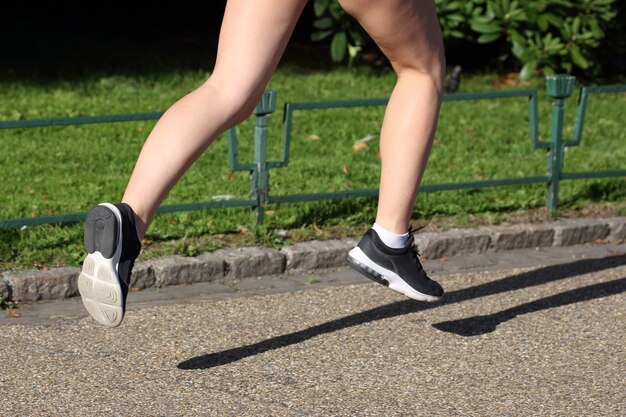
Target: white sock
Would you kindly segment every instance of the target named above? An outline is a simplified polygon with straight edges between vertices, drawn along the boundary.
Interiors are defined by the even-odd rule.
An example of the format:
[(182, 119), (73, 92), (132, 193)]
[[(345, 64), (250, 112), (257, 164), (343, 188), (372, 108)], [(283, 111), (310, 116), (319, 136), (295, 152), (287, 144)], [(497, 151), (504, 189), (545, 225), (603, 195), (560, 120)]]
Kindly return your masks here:
[(405, 247), (409, 237), (408, 231), (402, 234), (398, 234), (390, 232), (385, 229), (381, 226), (375, 223), (372, 227), (377, 233), (385, 245), (391, 248), (401, 249)]

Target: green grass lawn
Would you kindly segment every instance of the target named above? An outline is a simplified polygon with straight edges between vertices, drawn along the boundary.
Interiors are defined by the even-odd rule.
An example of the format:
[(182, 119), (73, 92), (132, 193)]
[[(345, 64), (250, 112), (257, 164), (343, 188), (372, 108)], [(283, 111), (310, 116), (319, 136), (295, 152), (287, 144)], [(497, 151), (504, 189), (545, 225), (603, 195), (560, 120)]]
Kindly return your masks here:
[[(8, 219), (85, 211), (101, 201), (119, 201), (143, 142), (155, 122), (129, 122), (111, 124), (7, 130), (0, 130), (0, 163), (3, 175), (0, 185), (0, 219)], [(176, 253), (188, 255), (222, 246), (259, 244), (278, 246), (314, 237), (329, 237), (360, 234), (374, 219), (376, 202), (372, 199), (347, 200), (270, 206), (265, 225), (250, 233), (251, 214), (249, 208), (209, 210), (158, 215), (146, 239), (145, 257)], [(533, 150), (529, 138), (526, 98), (449, 103), (443, 105), (439, 127), (423, 184), (544, 175), (546, 168), (546, 150)], [(368, 142), (365, 150), (353, 151), (355, 141), (379, 133), (383, 107), (296, 112), (295, 117), (289, 166), (270, 171), (271, 195), (377, 188), (379, 164), (377, 138)], [(94, 76), (76, 80), (39, 83), (27, 82), (0, 82), (0, 120), (8, 120), (161, 111), (202, 82), (209, 75), (204, 71), (189, 70), (133, 76)], [(285, 64), (276, 72), (269, 85), (278, 92), (278, 113), (270, 117), (269, 159), (280, 159), (283, 102), (294, 102), (387, 97), (395, 83), (392, 72), (363, 69), (307, 70)], [(537, 185), (420, 194), (414, 214), (415, 221), (426, 222), (441, 218), (454, 218), (453, 224), (463, 224), (471, 216), (494, 221), (505, 221), (511, 213), (545, 207), (545, 186)], [(591, 96), (582, 145), (566, 150), (565, 171), (582, 171), (626, 168), (626, 134), (621, 124), (626, 94)], [(81, 224), (47, 225), (0, 231), (0, 270), (78, 264), (83, 257)], [(221, 195), (248, 198), (249, 183), (248, 172), (230, 172), (227, 161), (227, 141), (218, 139), (174, 188), (164, 204), (207, 201)], [(625, 178), (589, 181), (563, 181), (560, 204), (566, 209), (577, 209), (599, 203), (614, 203), (618, 214), (625, 212), (626, 182)], [(503, 88), (497, 76), (477, 75), (462, 79), (461, 92), (486, 91)], [(240, 162), (251, 162), (253, 149), (253, 123), (249, 121), (238, 126)], [(550, 103), (539, 83), (540, 94), (540, 131), (543, 138), (550, 137)], [(574, 97), (567, 102), (566, 136), (571, 135), (576, 101)], [(277, 229), (288, 230), (289, 238), (278, 237)]]

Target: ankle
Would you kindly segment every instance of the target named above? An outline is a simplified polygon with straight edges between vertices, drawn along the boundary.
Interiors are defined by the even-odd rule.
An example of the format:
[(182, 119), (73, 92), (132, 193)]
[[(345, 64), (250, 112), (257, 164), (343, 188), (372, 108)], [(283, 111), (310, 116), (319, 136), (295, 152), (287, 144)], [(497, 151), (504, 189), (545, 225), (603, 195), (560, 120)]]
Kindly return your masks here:
[(143, 219), (135, 214), (134, 213), (135, 222), (135, 226), (137, 234), (137, 236), (140, 242), (143, 240), (147, 231), (147, 225)]
[(382, 241), (385, 245), (391, 248), (400, 249), (405, 247), (409, 238), (409, 234), (407, 230), (403, 233), (395, 233), (388, 230), (382, 226), (375, 222), (372, 228), (378, 235)]
[(125, 201), (121, 202), (129, 206), (133, 215), (135, 227), (137, 235), (140, 243), (145, 236), (149, 223), (148, 216), (142, 216), (140, 211), (135, 208), (138, 206)]

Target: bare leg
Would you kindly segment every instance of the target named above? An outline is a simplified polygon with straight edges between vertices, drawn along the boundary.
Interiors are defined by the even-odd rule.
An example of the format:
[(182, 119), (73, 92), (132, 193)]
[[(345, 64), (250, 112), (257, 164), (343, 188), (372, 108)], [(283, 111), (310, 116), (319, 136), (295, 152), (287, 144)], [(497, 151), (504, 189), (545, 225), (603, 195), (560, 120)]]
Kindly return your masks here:
[(386, 110), (381, 132), (381, 170), (380, 191), (376, 223), (391, 232), (402, 234), (407, 230), (416, 195), (429, 155), (439, 113), (445, 64), (442, 39), (433, 0), (339, 0), (343, 7), (359, 21), (389, 59), (398, 78)]
[(143, 237), (161, 202), (184, 173), (219, 134), (241, 122), (249, 116), (260, 98), (282, 54), (299, 16), (307, 0), (228, 0), (221, 30), (216, 63), (213, 73), (204, 84), (172, 105), (160, 119), (150, 134), (141, 152), (127, 187), (122, 201), (130, 205), (135, 213), (139, 235)]

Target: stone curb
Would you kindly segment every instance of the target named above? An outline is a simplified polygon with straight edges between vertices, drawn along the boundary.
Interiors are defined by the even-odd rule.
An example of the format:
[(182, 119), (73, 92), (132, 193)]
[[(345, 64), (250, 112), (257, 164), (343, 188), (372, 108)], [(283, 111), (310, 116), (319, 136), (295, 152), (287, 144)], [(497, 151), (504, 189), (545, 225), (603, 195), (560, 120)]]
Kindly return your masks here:
[[(344, 266), (347, 252), (359, 242), (356, 238), (339, 240), (317, 241), (299, 243), (276, 250), (267, 248), (252, 247), (221, 249), (211, 253), (204, 253), (196, 257), (171, 256), (137, 263), (133, 270), (131, 287), (139, 289), (203, 282), (236, 280), (241, 278), (278, 275)], [(417, 234), (415, 238), (417, 248), (424, 259), (437, 259), (458, 255), (527, 248), (574, 245), (595, 242), (620, 242), (626, 240), (626, 216), (606, 219), (571, 219), (535, 224), (500, 225), (473, 229), (453, 229), (438, 233), (433, 232)], [(63, 267), (46, 270), (6, 271), (0, 275), (0, 293), (15, 301), (33, 301), (63, 299), (78, 295), (77, 282), (80, 268)]]
[(286, 271), (293, 271), (312, 270), (335, 267), (344, 265), (346, 257), (349, 251), (358, 243), (358, 239), (345, 239), (341, 240), (314, 241), (299, 243), (280, 249), (280, 253), (285, 257), (286, 263)]

